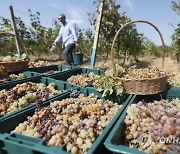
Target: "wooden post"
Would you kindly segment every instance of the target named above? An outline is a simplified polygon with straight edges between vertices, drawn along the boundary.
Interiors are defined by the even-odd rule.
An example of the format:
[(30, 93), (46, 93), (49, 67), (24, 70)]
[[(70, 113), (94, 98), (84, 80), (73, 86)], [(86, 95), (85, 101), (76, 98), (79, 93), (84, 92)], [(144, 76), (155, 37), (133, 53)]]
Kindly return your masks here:
[(95, 36), (94, 40), (93, 49), (91, 57), (91, 61), (90, 68), (93, 68), (95, 64), (96, 57), (96, 53), (98, 44), (99, 35), (100, 27), (102, 16), (103, 10), (104, 0), (101, 0), (101, 3), (99, 9), (99, 14), (97, 18), (96, 25)]
[(21, 57), (21, 48), (20, 43), (18, 39), (18, 35), (16, 26), (14, 16), (13, 7), (11, 6), (8, 8), (10, 9), (10, 13), (12, 26), (15, 36), (15, 41), (17, 50), (20, 57)]

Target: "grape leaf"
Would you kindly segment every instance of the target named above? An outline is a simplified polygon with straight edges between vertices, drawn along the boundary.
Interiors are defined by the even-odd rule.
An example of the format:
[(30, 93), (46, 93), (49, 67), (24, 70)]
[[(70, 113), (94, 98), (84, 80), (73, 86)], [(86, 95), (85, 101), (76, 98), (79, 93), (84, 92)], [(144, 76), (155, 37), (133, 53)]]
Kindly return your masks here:
[(121, 95), (123, 93), (124, 89), (123, 87), (119, 87), (116, 91), (117, 95)]
[(101, 91), (105, 90), (103, 89), (99, 87), (98, 87), (97, 91), (101, 92)]
[(113, 90), (111, 86), (110, 88), (106, 88), (103, 93), (102, 96), (102, 97), (106, 97), (107, 95), (111, 95), (113, 92)]

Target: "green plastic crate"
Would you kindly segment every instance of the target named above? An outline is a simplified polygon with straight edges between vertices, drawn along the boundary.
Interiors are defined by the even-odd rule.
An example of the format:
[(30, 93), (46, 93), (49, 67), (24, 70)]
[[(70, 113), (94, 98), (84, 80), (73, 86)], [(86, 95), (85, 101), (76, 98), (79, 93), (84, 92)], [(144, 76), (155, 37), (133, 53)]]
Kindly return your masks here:
[[(76, 68), (75, 66), (65, 65), (49, 65), (51, 66), (38, 67), (32, 68), (28, 68), (26, 71), (30, 72), (35, 75), (41, 75), (47, 77), (51, 76), (52, 75), (66, 71), (68, 71), (72, 69), (76, 69)], [(57, 73), (46, 75), (42, 73), (44, 73), (52, 70), (54, 71), (58, 71)]]
[[(24, 83), (30, 81), (30, 82), (39, 83), (44, 83), (46, 86), (50, 84), (51, 83), (55, 83), (56, 87), (56, 89), (62, 91), (60, 90), (65, 90), (64, 94), (65, 92), (69, 92), (67, 91), (74, 88), (78, 88), (78, 87), (64, 81), (61, 81), (46, 77), (36, 76), (38, 77), (31, 78), (24, 80), (19, 80), (18, 84)], [(13, 112), (2, 117), (0, 117), (0, 121), (7, 118), (11, 116), (13, 116), (17, 113), (25, 110), (28, 108), (30, 108), (36, 105), (35, 104), (34, 102), (33, 104), (31, 104), (26, 107), (19, 110), (15, 112)], [(0, 85), (0, 90), (5, 89), (9, 89), (15, 86), (16, 86), (17, 83), (13, 82), (14, 83), (8, 83), (4, 85)], [(64, 93), (61, 93), (61, 94), (56, 95), (51, 98), (46, 99), (48, 100), (51, 100), (52, 98), (60, 95)]]
[(25, 78), (21, 79), (15, 80), (4, 82), (0, 82), (0, 86), (8, 83), (18, 83), (20, 81), (25, 81), (29, 79), (30, 78), (36, 77), (41, 75), (40, 74), (36, 74), (32, 72), (20, 72), (23, 73), (25, 76)]
[(129, 148), (126, 142), (125, 137), (125, 133), (124, 133), (126, 126), (124, 122), (124, 120), (127, 114), (127, 107), (134, 103), (136, 103), (141, 100), (143, 99), (146, 102), (151, 102), (154, 100), (161, 100), (161, 98), (168, 99), (170, 102), (172, 99), (179, 98), (180, 100), (180, 88), (171, 87), (162, 93), (161, 94), (145, 96), (140, 96), (134, 95), (133, 97), (122, 114), (114, 127), (111, 132), (106, 139), (104, 143), (105, 147), (111, 152), (116, 153), (133, 154), (144, 154), (146, 153), (139, 150), (136, 148)]
[(48, 152), (49, 154), (53, 154), (57, 152), (67, 154), (65, 153), (69, 154), (68, 153), (64, 151), (59, 148), (54, 147), (48, 148), (50, 147), (45, 146), (43, 140), (35, 138), (28, 136), (24, 136), (16, 133), (12, 134), (6, 134), (0, 135), (0, 153), (3, 154), (46, 154)]
[[(74, 75), (83, 74), (87, 74), (92, 72), (96, 75), (99, 75), (104, 74), (105, 71), (103, 70), (92, 69), (86, 68), (79, 68), (75, 69), (72, 69), (72, 70), (61, 73), (55, 74), (56, 75), (51, 75), (50, 78), (55, 78), (53, 79), (67, 81), (67, 79)], [(86, 87), (93, 82), (93, 80), (90, 82), (85, 86), (83, 87)]]
[[(0, 146), (1, 152), (8, 153), (13, 153), (11, 152), (15, 151), (17, 152), (15, 154), (21, 153), (22, 151), (27, 154), (45, 154), (43, 153), (50, 154), (59, 154), (59, 153), (63, 154), (68, 153), (57, 147), (49, 147), (45, 145), (43, 140), (39, 139), (37, 139), (23, 135), (14, 133), (10, 134), (9, 135), (10, 131), (14, 130), (17, 125), (22, 122), (25, 121), (28, 116), (32, 116), (34, 113), (36, 108), (34, 106), (33, 108), (29, 108), (26, 110), (17, 114), (14, 117), (12, 116), (6, 120), (0, 121), (0, 125), (4, 127), (0, 127), (0, 133), (5, 133), (0, 135)], [(118, 102), (124, 104), (118, 112), (111, 121), (110, 121), (108, 125), (98, 137), (92, 145), (92, 147), (86, 152), (89, 154), (101, 153), (105, 153), (107, 152), (105, 148), (103, 143), (105, 139), (118, 119), (125, 108), (131, 99), (133, 95), (129, 95), (125, 100), (122, 100), (125, 102)], [(56, 100), (61, 100), (69, 97), (70, 93), (64, 93), (64, 94), (58, 97), (50, 99), (52, 100), (50, 101), (45, 101), (47, 102), (42, 105), (46, 106)], [(86, 96), (92, 93), (96, 95), (96, 91), (90, 91), (85, 88), (80, 88), (81, 92)], [(11, 125), (8, 124), (11, 123)]]

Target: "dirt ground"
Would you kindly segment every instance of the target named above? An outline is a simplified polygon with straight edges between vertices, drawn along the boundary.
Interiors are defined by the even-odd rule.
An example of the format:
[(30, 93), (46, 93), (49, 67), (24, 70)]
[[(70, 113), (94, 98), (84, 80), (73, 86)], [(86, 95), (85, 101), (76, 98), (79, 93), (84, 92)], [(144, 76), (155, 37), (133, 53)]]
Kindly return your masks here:
[[(170, 72), (176, 72), (180, 71), (180, 62), (179, 64), (174, 60), (172, 60), (172, 59), (168, 57), (169, 58), (165, 58), (165, 60), (164, 67), (165, 71)], [(151, 65), (154, 66), (155, 66), (159, 63), (161, 63), (161, 59), (159, 58), (157, 59), (155, 59), (153, 60)]]

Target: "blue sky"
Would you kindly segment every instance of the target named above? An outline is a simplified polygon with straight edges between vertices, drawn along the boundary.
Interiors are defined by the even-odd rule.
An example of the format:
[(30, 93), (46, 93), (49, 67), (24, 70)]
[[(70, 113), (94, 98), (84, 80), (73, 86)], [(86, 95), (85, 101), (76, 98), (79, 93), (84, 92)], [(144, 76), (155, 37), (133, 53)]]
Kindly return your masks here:
[[(66, 13), (67, 19), (77, 23), (80, 28), (92, 28), (89, 23), (87, 13), (95, 11), (95, 5), (93, 5), (93, 0), (0, 0), (0, 16), (7, 17), (5, 18), (10, 18), (9, 10), (9, 6), (12, 5), (14, 10), (15, 15), (22, 18), (24, 22), (28, 25), (29, 23), (27, 9), (31, 9), (33, 13), (37, 12), (37, 11), (41, 13), (41, 21), (44, 26), (52, 26), (52, 20), (57, 18), (60, 12)], [(146, 20), (152, 23), (159, 29), (163, 36), (166, 45), (171, 45), (171, 36), (174, 32), (174, 30), (177, 26), (180, 21), (179, 16), (172, 10), (171, 5), (171, 0), (115, 0), (117, 4), (121, 4), (120, 13), (125, 12), (127, 16), (131, 18), (132, 20), (136, 20), (140, 19), (142, 20)], [(146, 24), (140, 23), (136, 23), (137, 27), (140, 32), (144, 33), (146, 37), (152, 41), (157, 45), (161, 45), (161, 40), (154, 28)], [(176, 2), (179, 0), (175, 0)]]

